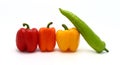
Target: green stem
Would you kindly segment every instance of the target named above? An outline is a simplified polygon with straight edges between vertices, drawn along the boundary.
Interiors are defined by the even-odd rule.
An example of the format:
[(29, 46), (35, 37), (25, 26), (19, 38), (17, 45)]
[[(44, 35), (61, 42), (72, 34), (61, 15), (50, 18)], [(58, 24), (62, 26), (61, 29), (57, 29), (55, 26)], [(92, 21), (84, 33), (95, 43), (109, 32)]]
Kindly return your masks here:
[(107, 52), (109, 52), (109, 50), (105, 48), (104, 50)]
[(23, 23), (23, 27), (25, 27), (26, 26), (28, 30), (30, 28), (28, 24), (27, 23)]
[(49, 22), (47, 26), (48, 29), (52, 23), (53, 25), (53, 22)]
[(62, 27), (66, 30), (68, 30), (68, 27), (64, 24), (62, 24)]

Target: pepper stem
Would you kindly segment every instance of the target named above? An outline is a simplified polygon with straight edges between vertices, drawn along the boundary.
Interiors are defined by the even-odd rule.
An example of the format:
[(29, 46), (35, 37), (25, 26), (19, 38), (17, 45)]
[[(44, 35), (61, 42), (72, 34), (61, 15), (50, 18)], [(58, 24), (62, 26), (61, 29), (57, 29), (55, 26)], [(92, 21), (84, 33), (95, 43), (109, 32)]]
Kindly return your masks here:
[(28, 24), (27, 23), (23, 23), (23, 27), (25, 27), (26, 26), (28, 30), (30, 28)]
[(105, 48), (104, 50), (107, 52), (109, 52), (109, 50)]
[(48, 29), (52, 23), (53, 25), (53, 22), (49, 22), (47, 26)]
[(66, 30), (68, 30), (68, 27), (64, 24), (62, 24), (62, 27)]

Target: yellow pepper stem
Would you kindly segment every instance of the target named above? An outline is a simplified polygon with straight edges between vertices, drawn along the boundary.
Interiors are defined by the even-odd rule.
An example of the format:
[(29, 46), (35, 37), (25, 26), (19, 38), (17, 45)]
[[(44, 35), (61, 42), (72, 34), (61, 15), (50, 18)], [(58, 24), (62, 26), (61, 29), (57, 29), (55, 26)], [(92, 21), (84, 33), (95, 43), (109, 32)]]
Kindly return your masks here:
[(66, 30), (68, 30), (68, 27), (64, 24), (62, 24), (62, 27)]

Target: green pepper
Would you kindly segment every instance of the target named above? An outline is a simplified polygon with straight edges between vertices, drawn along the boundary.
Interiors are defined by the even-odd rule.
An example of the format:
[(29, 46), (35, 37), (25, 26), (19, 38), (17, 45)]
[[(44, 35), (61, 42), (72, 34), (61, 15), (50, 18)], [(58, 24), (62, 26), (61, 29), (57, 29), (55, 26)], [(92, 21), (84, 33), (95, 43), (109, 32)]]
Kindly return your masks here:
[(104, 41), (101, 40), (94, 32), (86, 23), (77, 16), (71, 12), (66, 10), (64, 10), (60, 8), (59, 7), (60, 12), (71, 21), (71, 22), (77, 29), (81, 34), (83, 37), (87, 42), (96, 52), (101, 53), (104, 49), (106, 52), (110, 52), (104, 47), (106, 46)]

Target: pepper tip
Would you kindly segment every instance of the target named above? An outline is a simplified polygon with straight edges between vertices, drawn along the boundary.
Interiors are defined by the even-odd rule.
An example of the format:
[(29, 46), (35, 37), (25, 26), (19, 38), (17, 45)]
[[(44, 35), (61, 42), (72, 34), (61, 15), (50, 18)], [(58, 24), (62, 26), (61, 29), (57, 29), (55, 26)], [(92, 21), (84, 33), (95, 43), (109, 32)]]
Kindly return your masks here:
[(107, 52), (109, 52), (109, 50), (105, 48), (104, 50)]

